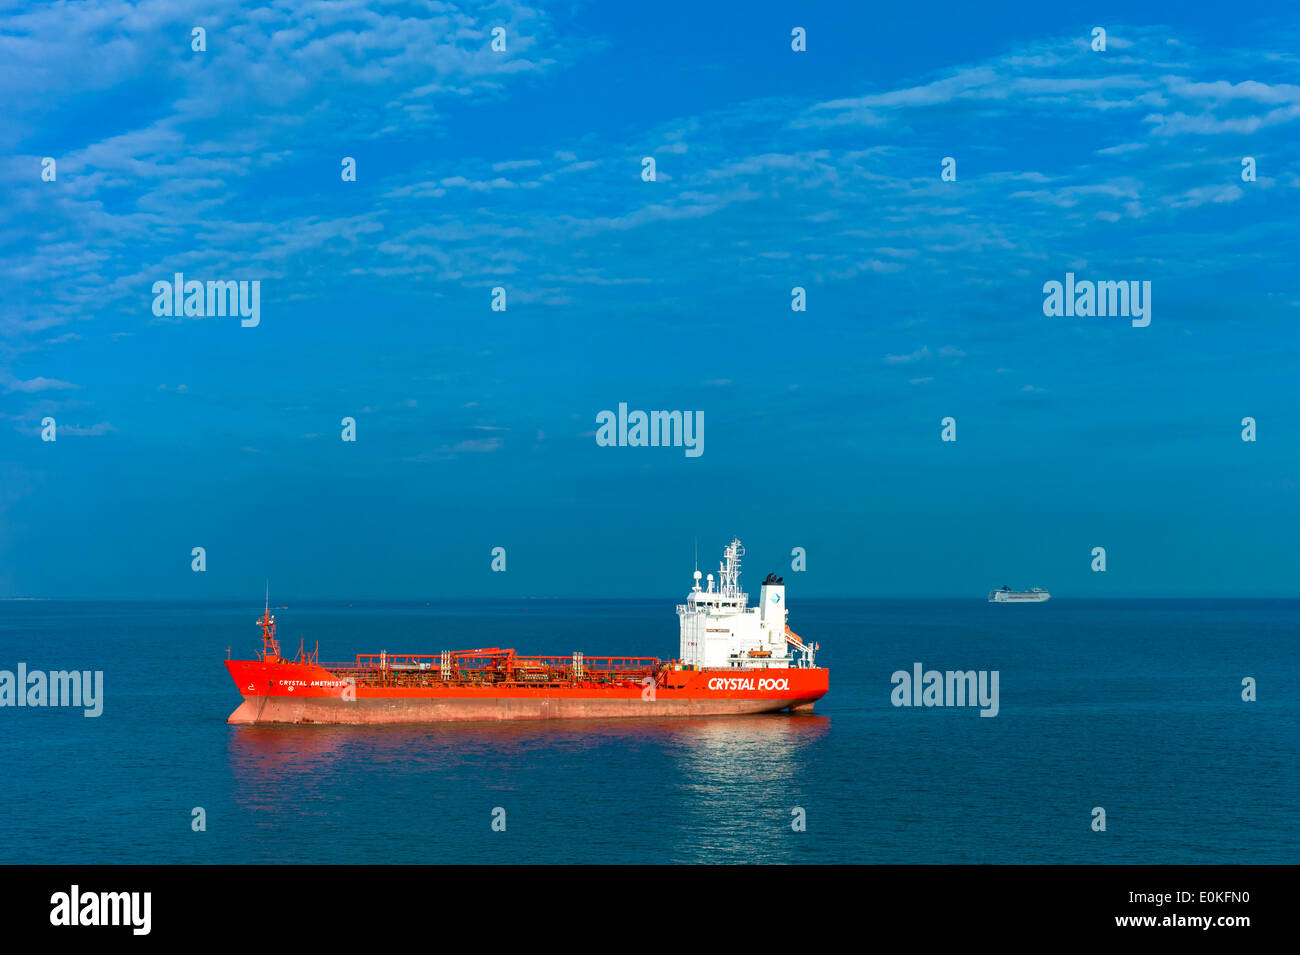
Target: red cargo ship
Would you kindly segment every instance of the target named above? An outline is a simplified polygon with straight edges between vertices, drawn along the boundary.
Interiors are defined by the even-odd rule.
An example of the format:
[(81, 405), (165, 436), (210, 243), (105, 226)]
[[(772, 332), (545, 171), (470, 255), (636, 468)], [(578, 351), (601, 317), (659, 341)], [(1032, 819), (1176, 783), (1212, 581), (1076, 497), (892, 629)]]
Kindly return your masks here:
[(493, 648), (425, 654), (395, 653), (359, 654), (353, 664), (318, 663), (317, 654), (300, 651), (296, 660), (283, 659), (269, 605), (258, 623), (263, 629), (263, 649), (257, 660), (226, 660), (226, 666), (245, 700), (228, 718), (228, 723), (320, 723), (343, 724), (579, 718), (701, 716), (779, 711), (806, 712), (828, 691), (828, 670), (814, 665), (816, 644), (804, 642), (788, 628), (783, 579), (767, 575), (757, 608), (748, 608), (748, 596), (739, 590), (740, 559), (745, 552), (738, 539), (727, 546), (717, 589), (712, 574), (703, 588), (699, 570), (686, 603), (679, 606), (681, 653), (675, 661), (633, 657), (519, 656), (511, 649)]

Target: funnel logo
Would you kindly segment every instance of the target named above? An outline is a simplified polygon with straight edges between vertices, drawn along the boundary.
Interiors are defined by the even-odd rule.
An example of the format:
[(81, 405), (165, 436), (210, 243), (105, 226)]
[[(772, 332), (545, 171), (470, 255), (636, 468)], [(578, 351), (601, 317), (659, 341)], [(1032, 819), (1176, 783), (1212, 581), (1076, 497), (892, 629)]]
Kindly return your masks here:
[(780, 602), (780, 595), (774, 592), (770, 597), (770, 602), (775, 604)]

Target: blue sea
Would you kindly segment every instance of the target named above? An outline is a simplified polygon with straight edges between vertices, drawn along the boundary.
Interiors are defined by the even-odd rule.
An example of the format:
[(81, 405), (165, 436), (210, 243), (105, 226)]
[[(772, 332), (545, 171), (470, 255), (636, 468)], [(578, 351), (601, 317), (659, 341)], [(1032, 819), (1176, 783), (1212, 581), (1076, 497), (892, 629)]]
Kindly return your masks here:
[[(822, 646), (817, 662), (830, 668), (830, 691), (813, 714), (678, 720), (361, 727), (231, 727), (224, 722), (241, 700), (222, 664), (227, 651), (248, 659), (258, 644), (257, 604), (0, 601), (0, 670), (103, 670), (103, 715), (87, 719), (79, 709), (0, 708), (0, 863), (1300, 863), (1300, 665), (1300, 600), (1055, 600), (1041, 605), (993, 605), (977, 600), (802, 600), (792, 609), (791, 628)], [(626, 602), (286, 603), (277, 615), (285, 651), (319, 645), (322, 660), (347, 660), (360, 651), (424, 652), (486, 646), (516, 647), (520, 652), (676, 656), (677, 626), (671, 599)], [(917, 663), (928, 669), (999, 671), (999, 712), (987, 719), (974, 707), (894, 707), (891, 675)], [(1242, 680), (1256, 680), (1257, 701), (1242, 701)], [(1094, 806), (1105, 810), (1106, 831), (1093, 831)], [(200, 807), (206, 828), (191, 826)]]

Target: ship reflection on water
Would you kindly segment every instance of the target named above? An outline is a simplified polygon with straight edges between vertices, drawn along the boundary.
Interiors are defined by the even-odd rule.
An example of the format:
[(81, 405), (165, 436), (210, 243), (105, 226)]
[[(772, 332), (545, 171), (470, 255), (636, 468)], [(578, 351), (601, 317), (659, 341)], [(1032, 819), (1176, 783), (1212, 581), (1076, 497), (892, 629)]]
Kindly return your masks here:
[(563, 722), (517, 721), (364, 726), (292, 725), (256, 725), (239, 727), (230, 734), (230, 764), (235, 776), (251, 780), (264, 773), (282, 777), (286, 772), (309, 771), (332, 759), (365, 749), (371, 759), (426, 759), (436, 754), (467, 760), (477, 756), (495, 755), (509, 761), (541, 748), (589, 749), (658, 743), (715, 761), (723, 752), (733, 755), (757, 751), (776, 754), (786, 749), (816, 741), (829, 730), (830, 719), (819, 715), (760, 714), (749, 716), (639, 720), (572, 720)]
[[(319, 828), (350, 861), (512, 861), (501, 839), (488, 839), (487, 810), (496, 805), (511, 807), (511, 846), (526, 856), (513, 861), (751, 861), (754, 837), (791, 833), (791, 811), (802, 800), (809, 754), (830, 732), (830, 718), (816, 715), (765, 714), (732, 717), (356, 726), (243, 726), (229, 733), (228, 758), (232, 799), (264, 828), (308, 823)], [(354, 839), (358, 809), (386, 819), (438, 817), (459, 849), (456, 854), (417, 852), (413, 846), (390, 843), (384, 855), (376, 855), (373, 842)], [(557, 826), (572, 831), (574, 813), (602, 817), (585, 831), (660, 829), (654, 848), (637, 846), (638, 857), (620, 858), (615, 844), (555, 839)]]
[(831, 729), (828, 717), (810, 716), (775, 719), (756, 717), (702, 722), (680, 738), (671, 750), (676, 764), (675, 785), (670, 795), (677, 824), (674, 829), (669, 861), (681, 863), (737, 863), (795, 861), (798, 835), (791, 827), (793, 814), (808, 812), (809, 781), (816, 777), (808, 768), (809, 756)]
[(265, 761), (279, 770), (297, 760), (336, 753), (351, 745), (394, 747), (408, 755), (422, 748), (450, 747), (460, 752), (480, 745), (494, 748), (536, 742), (546, 745), (571, 745), (576, 742), (597, 746), (615, 745), (621, 740), (643, 742), (653, 739), (697, 739), (702, 742), (723, 740), (735, 743), (778, 741), (810, 741), (827, 732), (831, 723), (827, 716), (762, 713), (751, 716), (674, 717), (661, 720), (505, 720), (498, 722), (439, 722), (432, 724), (342, 725), (242, 725), (229, 735), (232, 760)]

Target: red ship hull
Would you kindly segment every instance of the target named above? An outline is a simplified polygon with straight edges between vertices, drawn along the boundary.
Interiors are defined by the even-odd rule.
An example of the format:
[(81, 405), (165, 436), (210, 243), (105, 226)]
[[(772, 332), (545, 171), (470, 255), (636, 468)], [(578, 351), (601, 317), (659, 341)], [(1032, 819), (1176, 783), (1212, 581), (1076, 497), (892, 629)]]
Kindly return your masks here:
[(821, 668), (791, 668), (688, 670), (659, 664), (636, 671), (597, 670), (540, 685), (524, 684), (527, 661), (515, 661), (512, 651), (497, 651), (521, 669), (508, 671), (500, 682), (471, 682), (441, 677), (436, 670), (325, 666), (309, 662), (290, 662), (274, 657), (258, 661), (225, 661), (229, 671), (245, 700), (227, 719), (231, 724), (274, 723), (380, 724), (422, 722), (532, 720), (627, 717), (642, 718), (752, 714), (784, 710), (806, 713), (828, 690), (828, 671)]

